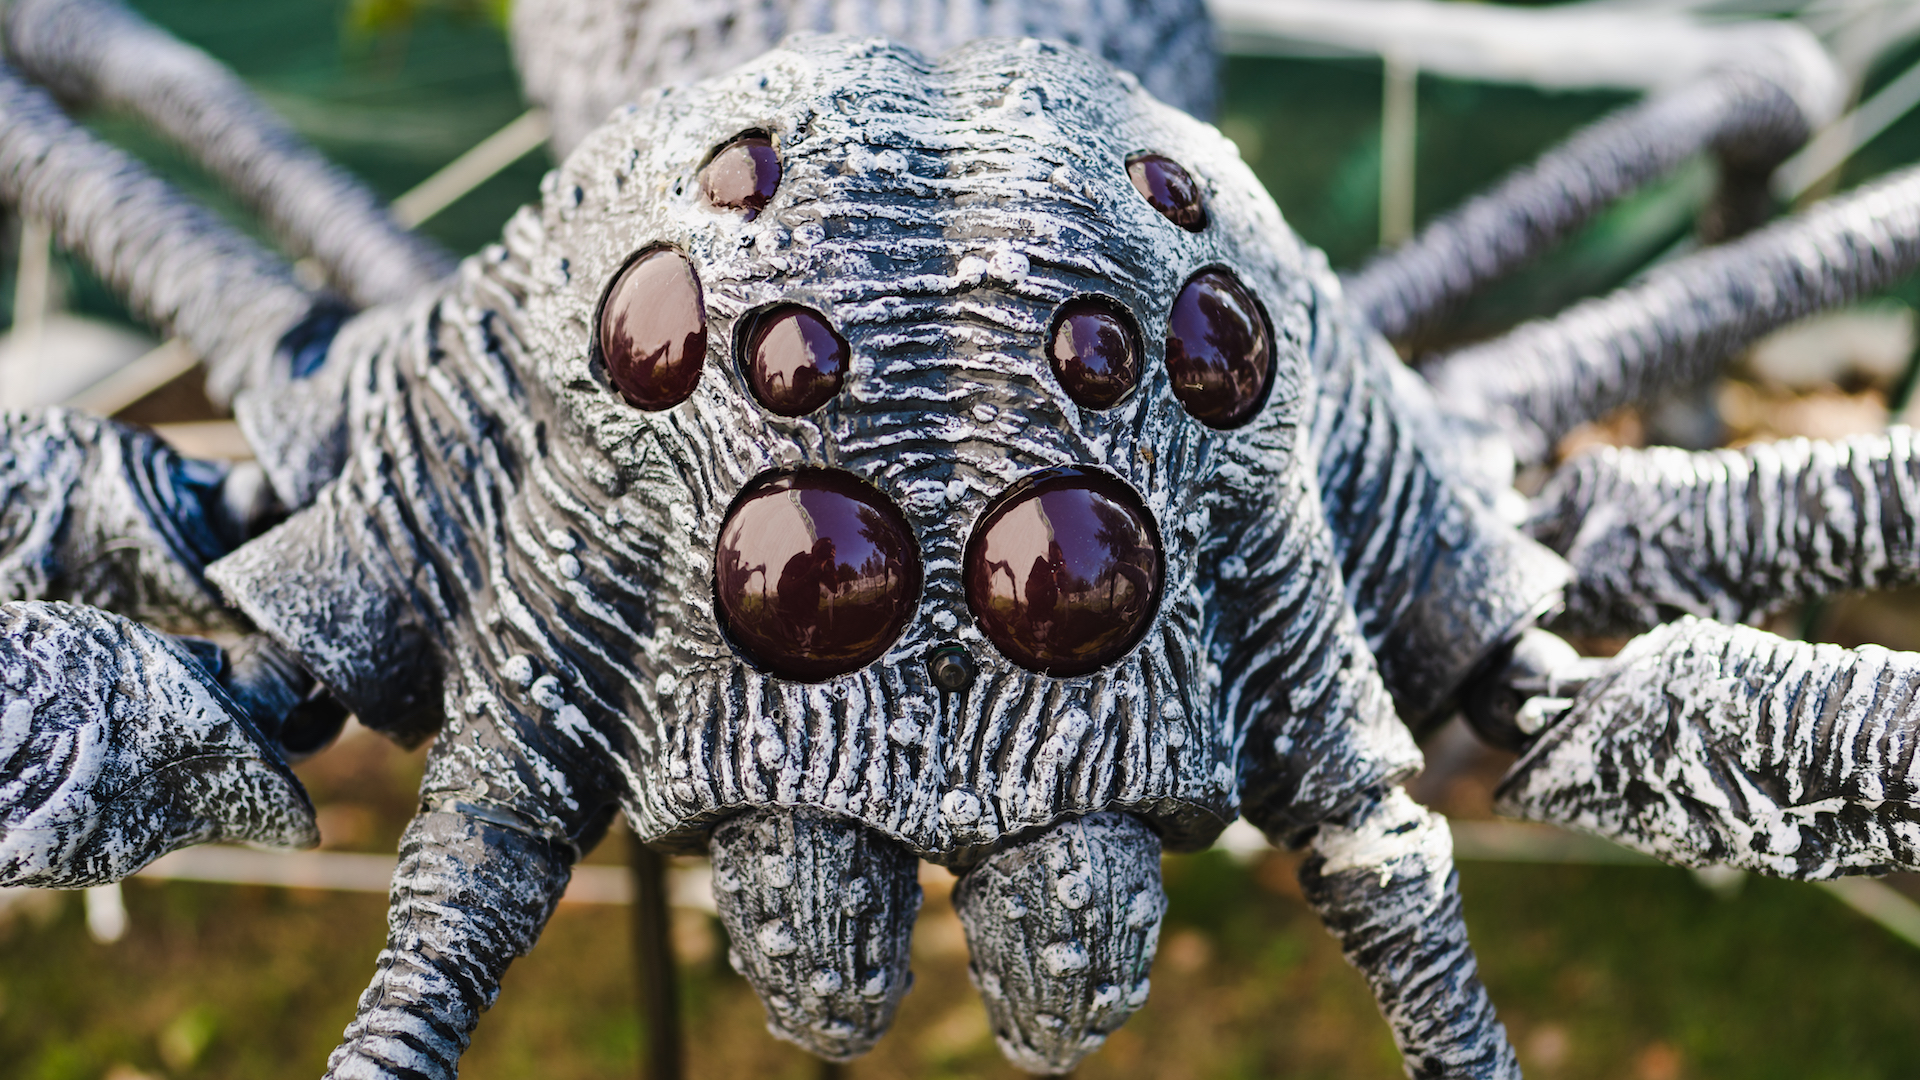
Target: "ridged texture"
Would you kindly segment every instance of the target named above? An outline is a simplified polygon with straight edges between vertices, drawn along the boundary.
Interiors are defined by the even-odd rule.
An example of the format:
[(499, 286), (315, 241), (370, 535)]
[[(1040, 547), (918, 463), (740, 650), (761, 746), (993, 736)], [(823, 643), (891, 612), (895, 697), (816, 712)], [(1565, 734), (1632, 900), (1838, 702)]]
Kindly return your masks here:
[(1389, 337), (1404, 336), (1560, 241), (1609, 205), (1706, 149), (1719, 153), (1731, 169), (1755, 160), (1764, 168), (1776, 163), (1810, 134), (1810, 122), (1786, 90), (1755, 73), (1724, 72), (1654, 95), (1586, 128), (1494, 187), (1426, 226), (1409, 243), (1378, 255), (1344, 280), (1348, 298), (1363, 318)]
[(82, 129), (63, 114), (47, 94), (0, 67), (0, 200), (51, 224), (57, 241), (82, 257), (136, 314), (166, 333), (182, 336), (208, 367), (207, 394), (222, 403), (246, 386), (280, 386), (315, 365), (338, 314), (331, 305), (296, 285), (287, 265), (208, 211), (187, 200), (129, 156)]
[(1137, 819), (1121, 814), (1100, 814), (1066, 821), (1039, 835), (1005, 847), (965, 874), (956, 885), (952, 900), (966, 930), (972, 957), (969, 975), (982, 993), (998, 1045), (1009, 1060), (1027, 1072), (1049, 1075), (1068, 1073), (1145, 1003), (1166, 898), (1161, 884), (1159, 839)]
[(1463, 682), (1490, 653), (1553, 603), (1570, 573), (1561, 559), (1505, 524), (1493, 505), (1510, 498), (1511, 463), (1497, 452), (1482, 456), (1487, 434), (1458, 424), (1434, 400), (1431, 389), (1405, 367), (1385, 341), (1334, 304), (1317, 311), (1315, 361), (1320, 383), (1312, 426), (1320, 496), (1352, 608), (1400, 715), (1417, 727), (1443, 715)]
[(1886, 588), (1920, 582), (1920, 462), (1913, 429), (1898, 425), (1886, 433), (1830, 442), (1796, 439), (1729, 450), (1690, 452), (1669, 448), (1595, 451), (1563, 467), (1535, 501), (1528, 531), (1570, 559), (1577, 577), (1566, 593), (1564, 625), (1589, 632), (1636, 632), (1686, 613), (1727, 622), (1751, 622), (1793, 604), (1852, 590)]
[(14, 0), (5, 13), (5, 46), (11, 63), (72, 105), (109, 107), (131, 113), (179, 145), (254, 211), (295, 255), (312, 255), (348, 297), (364, 306), (407, 296), (451, 272), (453, 260), (431, 242), (400, 227), (373, 193), (343, 169), (328, 162), (258, 100), (236, 76), (206, 54), (173, 38), (114, 0)]
[(455, 804), (451, 809), (428, 809), (413, 820), (403, 837), (393, 883), (387, 946), (380, 955), (374, 980), (360, 998), (359, 1012), (328, 1061), (328, 1080), (451, 1080), (480, 1015), (497, 997), (500, 977), (510, 962), (530, 949), (568, 884), (573, 853), (566, 845), (528, 832), (518, 822)]
[(897, 844), (842, 819), (806, 812), (747, 811), (723, 821), (713, 832), (711, 849), (716, 904), (732, 945), (728, 956), (733, 968), (753, 985), (767, 1009), (769, 1032), (828, 1060), (845, 1061), (869, 1051), (885, 1031), (913, 980), (909, 968), (911, 934), (922, 897), (917, 860)]
[(226, 552), (227, 544), (215, 523), (226, 467), (183, 458), (146, 430), (62, 409), (0, 415), (0, 592), (8, 600), (58, 600), (90, 605), (177, 632), (235, 631), (239, 626), (202, 575), (206, 564)]
[(1518, 1062), (1481, 982), (1466, 934), (1447, 823), (1395, 788), (1358, 801), (1357, 808), (1320, 828), (1299, 876), (1306, 897), (1338, 940), (1350, 962), (1365, 975), (1403, 1053), (1407, 1075), (1415, 1080), (1519, 1080)]
[(1908, 169), (1740, 239), (1652, 269), (1633, 284), (1603, 298), (1586, 301), (1551, 319), (1528, 323), (1495, 341), (1465, 349), (1423, 369), (1445, 402), (1503, 429), (1521, 464), (1544, 462), (1560, 438), (1577, 425), (1671, 388), (1691, 385), (1712, 374), (1730, 353), (1775, 328), (1882, 288), (1920, 268), (1920, 169)]
[(1572, 696), (1569, 710), (1514, 767), (1496, 794), (1501, 813), (1577, 827), (1683, 866), (1726, 865), (1782, 877), (1816, 880), (1920, 868), (1920, 655), (1865, 646), (1857, 650), (1786, 640), (1758, 630), (1684, 618), (1636, 639)]
[(0, 605), (0, 837), (0, 885), (75, 888), (119, 880), (176, 847), (222, 840), (304, 848), (318, 842), (311, 804), (299, 782), (197, 660), (183, 646), (132, 622), (98, 610), (55, 603), (23, 602)]
[(1211, 21), (1201, 0), (710, 0), (697, 4), (642, 0), (518, 0), (513, 9), (513, 46), (527, 96), (550, 110), (557, 150), (568, 154), (618, 106), (641, 99), (657, 87), (709, 78), (760, 57), (790, 34), (809, 32), (884, 37), (932, 57), (974, 39), (986, 37), (1051, 39), (1078, 46), (1133, 74), (1157, 98), (1204, 120), (1213, 114), (1218, 66)]

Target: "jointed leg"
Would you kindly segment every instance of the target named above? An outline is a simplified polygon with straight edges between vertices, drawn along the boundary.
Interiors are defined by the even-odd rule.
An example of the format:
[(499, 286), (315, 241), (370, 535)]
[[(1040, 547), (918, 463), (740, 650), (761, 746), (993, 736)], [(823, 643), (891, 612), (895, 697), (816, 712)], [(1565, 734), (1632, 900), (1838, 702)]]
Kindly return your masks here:
[(452, 260), (430, 242), (403, 229), (370, 190), (308, 146), (219, 62), (161, 31), (115, 0), (14, 0), (5, 14), (5, 45), (11, 63), (71, 104), (107, 106), (136, 114), (183, 147), (259, 215), (294, 254), (313, 256), (348, 297), (362, 306), (402, 299), (448, 274)]

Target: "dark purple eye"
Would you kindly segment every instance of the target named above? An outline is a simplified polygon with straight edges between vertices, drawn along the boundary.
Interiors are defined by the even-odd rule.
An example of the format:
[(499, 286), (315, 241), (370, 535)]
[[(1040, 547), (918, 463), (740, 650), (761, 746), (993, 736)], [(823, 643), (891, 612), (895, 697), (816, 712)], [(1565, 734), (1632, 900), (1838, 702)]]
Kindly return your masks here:
[(1273, 367), (1272, 335), (1265, 314), (1253, 298), (1229, 272), (1214, 268), (1195, 275), (1177, 297), (1170, 316), (1166, 342), (1166, 359), (1173, 393), (1189, 414), (1210, 427), (1221, 429), (1237, 427), (1252, 418), (1264, 402)]
[(707, 345), (706, 319), (699, 282), (687, 257), (671, 249), (657, 249), (640, 255), (622, 270), (610, 285), (599, 314), (598, 345), (612, 382), (629, 403), (644, 410), (657, 411), (676, 405), (691, 395), (700, 378)]
[(789, 305), (773, 309), (754, 317), (747, 328), (746, 373), (754, 397), (770, 411), (783, 416), (798, 416), (814, 411), (836, 395), (843, 384), (849, 358), (849, 347), (820, 314), (803, 307)]
[(722, 528), (716, 556), (716, 595), (721, 624), (736, 647), (756, 666), (780, 678), (815, 683), (854, 671), (879, 658), (898, 638), (918, 599), (922, 578), (920, 558), (907, 521), (886, 495), (849, 473), (825, 469), (801, 469), (754, 482), (737, 501)]
[(1166, 218), (1187, 231), (1198, 232), (1207, 225), (1207, 217), (1199, 186), (1181, 165), (1161, 155), (1149, 153), (1131, 155), (1126, 162), (1128, 175), (1134, 186), (1149, 203)]
[(1144, 636), (1158, 605), (1163, 570), (1159, 543), (1149, 515), (1132, 489), (1112, 476), (1086, 469), (1061, 467), (1028, 477), (1000, 497), (984, 514), (970, 538), (965, 559), (965, 588), (969, 606), (982, 631), (1008, 659), (1023, 667), (1057, 677), (1087, 674), (1122, 657)]
[(1073, 401), (1090, 409), (1105, 410), (1123, 401), (1138, 383), (1141, 367), (1141, 352), (1133, 320), (1117, 303), (1103, 298), (1074, 299), (1060, 309), (1053, 327), (1049, 350), (1053, 371)]
[(781, 180), (782, 168), (778, 153), (767, 137), (749, 134), (736, 139), (717, 152), (700, 174), (700, 184), (709, 204), (717, 208), (743, 211), (746, 220), (752, 221), (772, 198)]

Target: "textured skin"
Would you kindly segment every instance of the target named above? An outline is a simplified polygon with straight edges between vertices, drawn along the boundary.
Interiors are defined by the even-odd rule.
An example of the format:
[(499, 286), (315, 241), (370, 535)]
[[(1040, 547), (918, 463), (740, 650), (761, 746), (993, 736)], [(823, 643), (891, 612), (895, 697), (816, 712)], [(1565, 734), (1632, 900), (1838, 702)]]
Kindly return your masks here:
[(184, 459), (146, 430), (61, 409), (0, 415), (0, 579), (9, 600), (58, 600), (90, 605), (180, 633), (238, 629), (232, 613), (202, 577), (206, 564), (226, 553), (239, 539), (220, 528), (221, 488), (228, 471), (221, 465)]
[(224, 840), (301, 847), (315, 844), (319, 837), (305, 792), (281, 759), (196, 658), (181, 645), (135, 623), (94, 609), (41, 601), (0, 604), (0, 864), (0, 886), (79, 887), (120, 880), (176, 846)]
[(9, 61), (72, 105), (110, 107), (132, 113), (180, 145), (254, 210), (294, 255), (313, 256), (350, 300), (365, 305), (403, 298), (447, 274), (453, 261), (431, 242), (398, 226), (373, 192), (310, 147), (256, 99), (240, 80), (210, 57), (159, 30), (114, 0), (14, 0), (5, 11), (5, 45)]
[(279, 386), (313, 367), (340, 315), (336, 306), (296, 285), (290, 268), (210, 212), (190, 202), (125, 153), (95, 137), (66, 117), (45, 91), (24, 82), (0, 66), (0, 200), (50, 224), (60, 245), (82, 256), (135, 313), (163, 331), (181, 336), (208, 367), (208, 396), (222, 403), (246, 386)]
[(1200, 0), (708, 0), (695, 4), (655, 0), (520, 0), (513, 7), (513, 45), (527, 96), (550, 111), (555, 149), (568, 154), (615, 109), (658, 87), (712, 77), (763, 55), (789, 34), (812, 32), (884, 37), (930, 57), (983, 37), (1052, 39), (1077, 46), (1138, 77), (1152, 95), (1203, 120), (1212, 116), (1217, 65), (1211, 20)]
[(1664, 448), (1596, 451), (1564, 467), (1535, 501), (1527, 531), (1570, 559), (1576, 574), (1558, 624), (1589, 632), (1636, 632), (1688, 613), (1727, 622), (1751, 622), (1791, 605), (1851, 590), (1888, 588), (1920, 582), (1920, 462), (1913, 429), (1898, 425), (1885, 433), (1829, 442), (1801, 439), (1700, 453)]
[(1633, 284), (1603, 298), (1583, 302), (1556, 318), (1529, 323), (1493, 342), (1463, 349), (1424, 371), (1449, 404), (1484, 419), (1501, 432), (1522, 465), (1545, 461), (1560, 437), (1579, 424), (1675, 387), (1690, 386), (1713, 373), (1730, 353), (1767, 332), (1812, 313), (1866, 295), (1920, 268), (1920, 170), (1908, 170), (1824, 203), (1742, 239), (1654, 268)]
[(1813, 126), (1794, 95), (1760, 73), (1725, 72), (1652, 96), (1580, 132), (1504, 182), (1428, 225), (1409, 243), (1380, 255), (1344, 279), (1350, 303), (1373, 325), (1391, 338), (1405, 336), (1573, 232), (1607, 206), (1708, 148), (1719, 154), (1726, 169), (1757, 168), (1763, 176), (1807, 137)]
[(1320, 827), (1299, 873), (1304, 894), (1342, 946), (1350, 962), (1366, 975), (1403, 1055), (1408, 1076), (1416, 1080), (1464, 1077), (1519, 1078), (1518, 1062), (1483, 986), (1465, 933), (1446, 820), (1413, 802), (1404, 792), (1394, 789), (1361, 801), (1352, 811)]
[(1159, 839), (1134, 817), (1107, 813), (1069, 820), (1038, 836), (1003, 848), (966, 873), (956, 885), (952, 900), (966, 931), (971, 956), (970, 976), (982, 994), (998, 1044), (1009, 1060), (1031, 1073), (1067, 1074), (1147, 1001), (1151, 966), (1166, 900), (1161, 884)]
[(1571, 695), (1567, 712), (1516, 765), (1496, 794), (1502, 813), (1572, 825), (1683, 866), (1726, 865), (1804, 881), (1920, 868), (1920, 655), (1867, 646), (1857, 650), (1785, 640), (1761, 631), (1684, 618), (1638, 638)]
[(768, 1031), (830, 1060), (848, 1060), (868, 1051), (885, 1031), (912, 981), (909, 968), (911, 934), (922, 897), (917, 861), (897, 844), (830, 815), (749, 810), (729, 818), (714, 830), (712, 840), (715, 898), (731, 943), (730, 964), (751, 982), (768, 1006)]

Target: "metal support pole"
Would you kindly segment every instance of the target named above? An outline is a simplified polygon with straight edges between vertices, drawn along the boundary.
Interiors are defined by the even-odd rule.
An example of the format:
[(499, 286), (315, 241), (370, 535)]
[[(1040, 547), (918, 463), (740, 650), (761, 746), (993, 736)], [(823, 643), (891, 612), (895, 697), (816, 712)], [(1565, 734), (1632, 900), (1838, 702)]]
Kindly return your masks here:
[(1381, 142), (1380, 218), (1380, 247), (1391, 247), (1403, 243), (1413, 235), (1415, 212), (1415, 176), (1418, 64), (1404, 51), (1391, 50), (1382, 55), (1384, 64)]
[(641, 1071), (642, 1080), (683, 1080), (683, 1062), (675, 964), (672, 951), (667, 889), (667, 862), (664, 856), (634, 839), (630, 857), (634, 886), (634, 931), (639, 977), (639, 1004), (646, 1042)]

